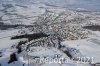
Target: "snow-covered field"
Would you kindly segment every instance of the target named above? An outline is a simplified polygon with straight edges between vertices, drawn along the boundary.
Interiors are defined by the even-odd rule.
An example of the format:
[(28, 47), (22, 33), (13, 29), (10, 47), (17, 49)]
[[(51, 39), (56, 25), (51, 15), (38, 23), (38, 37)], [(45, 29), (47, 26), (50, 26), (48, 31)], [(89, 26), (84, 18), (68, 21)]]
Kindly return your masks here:
[(22, 24), (29, 25), (29, 24), (34, 22), (34, 19), (38, 18), (37, 17), (45, 12), (45, 9), (39, 8), (41, 7), (45, 7), (45, 5), (40, 4), (36, 4), (29, 6), (31, 5), (26, 5), (22, 6), (24, 5), (12, 4), (2, 4), (4, 5), (0, 4), (1, 9), (0, 10), (0, 22), (2, 22), (6, 24)]
[(11, 36), (16, 35), (16, 32), (17, 34), (18, 30), (7, 30), (5, 31), (1, 31), (0, 34), (0, 50), (4, 48), (9, 48), (13, 45), (19, 42), (19, 40), (11, 40)]
[[(66, 41), (62, 42), (62, 44), (68, 47), (75, 48), (77, 48), (82, 54), (83, 55), (85, 56), (83, 57), (88, 57), (92, 58), (93, 56), (93, 63), (96, 63), (100, 61), (100, 32), (98, 31), (97, 31), (93, 33), (95, 34), (93, 35), (91, 35), (90, 38), (81, 40), (80, 40)], [(79, 57), (81, 57), (80, 55)]]

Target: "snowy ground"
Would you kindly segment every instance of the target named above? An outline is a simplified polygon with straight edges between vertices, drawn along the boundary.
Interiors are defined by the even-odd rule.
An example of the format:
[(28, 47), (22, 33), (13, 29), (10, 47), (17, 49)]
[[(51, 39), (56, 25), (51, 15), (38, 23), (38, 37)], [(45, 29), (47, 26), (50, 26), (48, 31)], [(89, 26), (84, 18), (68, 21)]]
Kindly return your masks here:
[(1, 31), (0, 34), (0, 42), (1, 46), (0, 44), (0, 50), (4, 48), (9, 48), (13, 45), (19, 42), (19, 40), (11, 40), (11, 38), (13, 35), (17, 35), (15, 34), (20, 30), (17, 29), (15, 30), (9, 30)]
[[(0, 10), (0, 22), (2, 22), (6, 24), (20, 24), (31, 25), (29, 24), (34, 22), (34, 19), (38, 18), (37, 17), (45, 12), (45, 9), (39, 7), (45, 7), (45, 5), (41, 4), (37, 4), (39, 5), (35, 4), (31, 5), (32, 6), (28, 5), (26, 5), (22, 6), (24, 5), (12, 4), (4, 4), (4, 7), (1, 3), (0, 5), (1, 9)], [(9, 8), (6, 8), (7, 7)]]
[[(29, 6), (31, 5), (21, 6), (13, 4), (15, 5), (10, 9), (7, 10), (9, 14), (2, 17), (0, 22), (8, 23), (12, 24), (16, 24), (16, 23), (20, 22), (24, 24), (29, 25), (33, 23), (34, 23), (35, 16), (38, 16), (44, 13), (45, 13), (47, 7), (48, 11), (49, 11), (57, 13), (63, 14), (64, 11), (68, 17), (67, 16), (66, 21), (71, 20), (72, 20), (72, 22), (68, 24), (70, 25), (74, 25), (79, 26), (82, 24), (83, 25), (87, 25), (91, 23), (96, 24), (100, 24), (100, 19), (99, 21), (100, 15), (95, 15), (94, 13), (90, 14), (85, 13), (85, 16), (84, 13), (82, 13), (78, 14), (78, 13), (74, 11), (66, 10), (66, 8), (52, 7), (48, 6), (48, 8), (46, 5), (42, 4), (36, 4)], [(62, 50), (68, 50), (72, 56), (74, 58), (81, 57), (79, 58), (86, 57), (92, 58), (93, 62), (91, 63), (100, 63), (100, 32), (98, 31), (89, 31), (93, 34), (88, 35), (88, 38), (84, 39), (74, 40), (67, 40), (63, 41), (61, 45), (64, 46), (66, 46), (60, 50), (52, 47), (32, 47), (30, 52), (28, 52), (28, 55), (32, 57), (39, 57), (44, 58), (49, 57), (55, 59), (55, 55), (59, 55), (60, 57), (58, 58), (65, 58), (69, 59), (69, 58)], [(18, 54), (16, 53), (18, 60), (19, 61), (9, 64), (8, 65), (9, 55), (12, 53), (18, 51), (14, 48), (11, 48), (11, 46), (16, 44), (21, 40), (10, 40), (11, 36), (19, 34), (18, 33), (19, 29), (14, 29), (10, 30), (0, 30), (0, 50), (2, 53), (2, 57), (0, 57), (0, 64), (3, 66), (23, 66), (24, 63), (26, 65), (24, 66), (28, 66), (28, 58), (26, 57), (27, 58), (26, 61), (24, 55), (27, 55), (27, 52), (24, 51), (20, 54)], [(72, 63), (46, 63), (40, 64), (42, 63), (38, 64), (40, 63), (34, 63), (34, 66), (39, 66), (37, 65), (42, 66), (91, 66), (88, 61), (88, 63), (80, 63), (80, 60), (79, 63), (77, 61), (73, 60), (73, 61), (70, 62)], [(79, 21), (78, 23), (77, 20), (80, 19), (81, 19), (82, 18), (83, 20), (83, 23)], [(4, 11), (0, 11), (0, 13), (3, 13), (0, 16), (6, 12)], [(89, 20), (85, 20), (83, 19), (86, 19), (87, 16), (87, 19), (90, 18)], [(28, 29), (25, 31), (29, 33)], [(77, 18), (77, 19), (75, 22), (74, 19)], [(30, 61), (32, 58), (29, 58)], [(81, 14), (82, 16), (81, 18), (80, 16)], [(34, 59), (32, 60), (33, 62), (34, 60)], [(3, 9), (2, 7), (1, 10)], [(63, 17), (62, 15), (61, 18)], [(73, 22), (74, 20), (74, 24)], [(33, 66), (32, 64), (31, 66)], [(14, 15), (11, 15), (12, 14)], [(65, 14), (64, 15), (65, 17)], [(90, 23), (87, 23), (88, 22)]]
[(93, 59), (94, 57), (93, 62), (96, 63), (100, 61), (100, 32), (98, 31), (92, 31), (93, 33), (93, 35), (90, 35), (90, 38), (81, 40), (65, 41), (61, 43), (65, 45), (68, 47), (76, 48), (79, 49), (79, 50), (82, 54), (83, 55), (86, 57), (91, 57), (89, 58), (93, 57)]
[[(67, 41), (62, 42), (62, 46), (66, 46), (66, 48), (74, 48), (78, 50), (79, 50), (79, 52), (71, 51), (71, 52), (74, 58), (75, 57), (81, 57), (79, 58), (84, 57), (86, 57), (93, 58), (93, 62), (91, 63), (99, 63), (100, 59), (100, 40), (99, 42), (100, 38), (100, 34), (99, 36), (100, 32), (98, 31), (91, 31), (94, 33), (88, 37), (90, 38), (79, 40), (75, 40), (71, 41), (65, 40)], [(24, 52), (21, 52), (23, 53), (16, 55), (18, 56), (18, 60), (20, 61), (14, 63), (8, 64), (7, 65), (9, 57), (9, 56), (12, 52), (16, 52), (16, 49), (10, 49), (11, 46), (19, 41), (20, 40), (10, 40), (10, 38), (9, 37), (7, 38), (4, 37), (9, 36), (15, 35), (18, 30), (13, 30), (11, 31), (7, 31), (7, 32), (5, 31), (0, 33), (1, 37), (0, 38), (4, 38), (3, 39), (0, 39), (0, 40), (2, 44), (1, 46), (0, 44), (0, 49), (2, 49), (4, 50), (2, 50), (3, 54), (3, 57), (0, 58), (0, 63), (4, 66), (14, 66), (19, 65), (19, 66), (24, 64), (24, 62), (26, 66), (27, 66), (28, 62), (27, 58), (25, 61), (24, 59), (24, 55), (25, 55), (28, 53)], [(44, 57), (48, 57), (52, 58), (57, 55), (61, 56), (59, 57), (61, 58), (65, 58), (69, 59), (69, 57), (61, 51), (57, 49), (51, 47), (47, 48), (37, 47), (32, 47), (30, 52), (28, 52), (29, 57), (30, 56), (35, 57), (37, 57), (35, 56), (43, 58)], [(56, 66), (67, 66), (65, 65), (70, 66), (92, 66), (88, 63), (82, 63), (75, 61), (71, 61), (73, 62), (63, 63), (50, 63), (40, 64), (38, 65), (44, 66), (51, 66), (49, 65)], [(8, 48), (7, 49), (3, 49), (4, 48)], [(38, 64), (34, 63), (35, 64), (37, 65)], [(34, 60), (33, 58), (32, 60)], [(31, 58), (30, 59), (31, 61)]]

